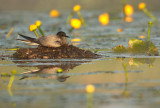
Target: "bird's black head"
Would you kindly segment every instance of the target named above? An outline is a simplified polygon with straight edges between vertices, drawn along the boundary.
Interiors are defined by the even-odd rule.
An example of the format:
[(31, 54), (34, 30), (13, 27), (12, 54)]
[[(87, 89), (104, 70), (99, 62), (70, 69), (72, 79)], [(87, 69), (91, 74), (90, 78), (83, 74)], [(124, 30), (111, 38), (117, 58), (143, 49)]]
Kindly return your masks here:
[(61, 31), (57, 33), (58, 36), (63, 37), (68, 37), (70, 36), (66, 36), (66, 33), (62, 31)]

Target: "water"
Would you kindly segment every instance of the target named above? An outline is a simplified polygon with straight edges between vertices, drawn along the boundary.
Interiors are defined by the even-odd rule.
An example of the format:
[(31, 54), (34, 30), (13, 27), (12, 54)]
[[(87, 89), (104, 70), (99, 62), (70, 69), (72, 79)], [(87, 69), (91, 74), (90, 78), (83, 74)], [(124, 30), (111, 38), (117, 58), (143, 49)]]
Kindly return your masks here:
[[(111, 20), (109, 25), (104, 27), (100, 25), (96, 16), (100, 13), (89, 12), (84, 14), (87, 24), (87, 29), (74, 30), (71, 34), (67, 31), (71, 28), (65, 24), (66, 13), (65, 12), (61, 18), (50, 18), (47, 13), (14, 12), (14, 13), (5, 12), (1, 13), (0, 20), (1, 25), (0, 34), (1, 38), (0, 43), (1, 48), (0, 52), (1, 56), (0, 64), (0, 71), (1, 75), (0, 80), (0, 107), (22, 107), (26, 108), (31, 107), (38, 107), (75, 108), (87, 108), (85, 107), (102, 108), (106, 107), (113, 108), (151, 108), (149, 107), (159, 108), (160, 102), (160, 74), (159, 72), (160, 56), (133, 55), (129, 54), (117, 54), (113, 53), (112, 48), (120, 44), (127, 46), (130, 38), (137, 38), (141, 35), (147, 35), (147, 22), (150, 20), (141, 13), (134, 13), (134, 23), (127, 23), (121, 20), (122, 19)], [(5, 49), (18, 47), (25, 48), (30, 47), (21, 42), (16, 41), (17, 35), (19, 33), (30, 35), (34, 37), (34, 34), (28, 30), (29, 25), (33, 23), (38, 19), (42, 21), (42, 28), (46, 35), (54, 34), (60, 30), (66, 31), (65, 32), (72, 37), (69, 41), (73, 38), (79, 38), (83, 41), (78, 42), (77, 47), (94, 51), (103, 56), (102, 58), (96, 59), (65, 59), (31, 60), (15, 60), (9, 56), (16, 51), (10, 51)], [(160, 49), (159, 37), (160, 31), (160, 24), (158, 23), (152, 27), (151, 34), (151, 41), (155, 44), (158, 49)], [(87, 101), (87, 94), (84, 87), (89, 84), (93, 84), (97, 90), (93, 94), (93, 101)], [(5, 38), (6, 35), (13, 26), (14, 30), (9, 38)], [(65, 72), (61, 74), (57, 74), (55, 70), (61, 67)], [(10, 76), (12, 70), (16, 70), (17, 74), (14, 76)], [(125, 73), (123, 66), (125, 62), (127, 65), (127, 73)], [(13, 77), (13, 83), (10, 89), (8, 85)], [(117, 32), (117, 28), (123, 28), (124, 32)], [(160, 16), (157, 12), (155, 16)], [(114, 15), (117, 17), (120, 15)]]

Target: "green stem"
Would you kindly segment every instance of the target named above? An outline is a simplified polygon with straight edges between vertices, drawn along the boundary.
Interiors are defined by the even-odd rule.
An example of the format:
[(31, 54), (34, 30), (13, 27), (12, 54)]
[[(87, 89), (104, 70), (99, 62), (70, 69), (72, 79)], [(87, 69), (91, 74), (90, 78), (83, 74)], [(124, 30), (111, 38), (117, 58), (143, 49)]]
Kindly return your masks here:
[(70, 24), (71, 17), (72, 19), (74, 12), (73, 14), (73, 10), (69, 15), (66, 20), (66, 24), (70, 25), (68, 24)]
[(149, 25), (148, 30), (148, 34), (147, 41), (150, 41), (150, 35), (151, 29), (152, 21), (149, 21), (148, 23)]
[(77, 13), (84, 27), (85, 28), (86, 28), (86, 24), (83, 17), (82, 16), (80, 12), (81, 11), (77, 11)]
[(44, 33), (40, 27), (39, 25), (38, 29), (43, 37), (44, 35), (45, 37)]
[(87, 108), (93, 108), (93, 94), (91, 93), (87, 93)]
[(72, 26), (69, 30), (69, 33), (71, 33), (74, 29)]
[(157, 21), (157, 18), (150, 13), (147, 9), (148, 8), (145, 8), (141, 10), (143, 11), (143, 12), (155, 22)]
[(126, 83), (128, 83), (128, 77), (127, 64), (125, 63), (123, 63), (123, 67), (125, 71), (125, 73)]
[(36, 30), (34, 30), (35, 35), (38, 37), (39, 37), (38, 32), (37, 34)]

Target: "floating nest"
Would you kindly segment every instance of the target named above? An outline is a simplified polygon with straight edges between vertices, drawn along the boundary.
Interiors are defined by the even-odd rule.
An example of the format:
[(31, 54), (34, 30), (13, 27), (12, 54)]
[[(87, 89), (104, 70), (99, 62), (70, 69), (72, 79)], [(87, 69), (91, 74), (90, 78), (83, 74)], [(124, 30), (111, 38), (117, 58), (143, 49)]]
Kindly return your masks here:
[(90, 51), (81, 49), (72, 45), (63, 45), (63, 46), (55, 48), (39, 46), (36, 48), (22, 48), (18, 50), (14, 53), (12, 57), (18, 59), (53, 59), (70, 58), (97, 58), (101, 57), (101, 56)]

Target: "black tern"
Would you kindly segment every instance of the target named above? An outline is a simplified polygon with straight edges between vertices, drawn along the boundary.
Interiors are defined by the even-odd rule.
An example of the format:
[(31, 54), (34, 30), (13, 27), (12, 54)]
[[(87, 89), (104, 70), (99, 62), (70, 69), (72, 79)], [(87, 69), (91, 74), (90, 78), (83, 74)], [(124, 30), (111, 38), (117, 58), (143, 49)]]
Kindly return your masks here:
[[(68, 44), (66, 38), (70, 36), (67, 36), (65, 32), (59, 31), (61, 32), (59, 32), (55, 35), (42, 36), (37, 38), (31, 38), (31, 37), (20, 34), (18, 35), (20, 36), (28, 40), (27, 41), (27, 42), (34, 43), (35, 43), (42, 46), (49, 47), (59, 47), (63, 45)], [(20, 40), (19, 38), (18, 40)]]

